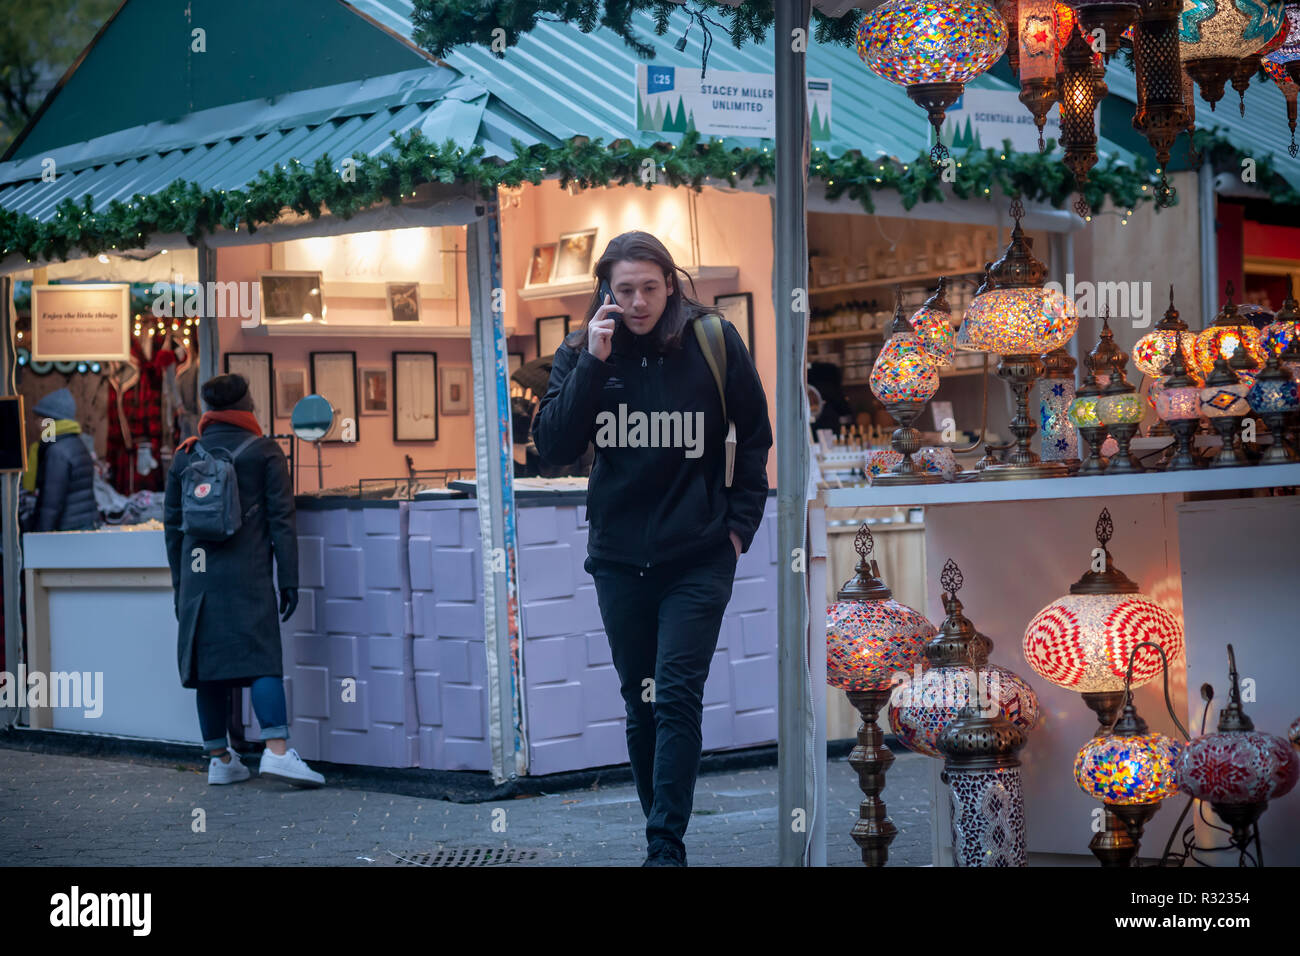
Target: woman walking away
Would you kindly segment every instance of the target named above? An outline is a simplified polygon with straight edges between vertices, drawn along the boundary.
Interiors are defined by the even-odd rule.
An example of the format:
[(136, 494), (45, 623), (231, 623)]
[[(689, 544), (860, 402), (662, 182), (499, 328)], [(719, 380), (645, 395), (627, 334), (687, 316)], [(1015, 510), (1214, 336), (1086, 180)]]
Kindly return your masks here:
[[(198, 436), (179, 445), (166, 484), (164, 511), (165, 538), (174, 589), (178, 631), (178, 663), (182, 686), (196, 689), (199, 721), (205, 751), (210, 754), (209, 784), (227, 784), (249, 779), (249, 771), (226, 744), (231, 689), (250, 686), (252, 702), (266, 744), (259, 773), (300, 787), (319, 787), (325, 780), (285, 745), (289, 734), (283, 680), (280, 622), (289, 618), (297, 607), (298, 555), (291, 482), (283, 453), (275, 440), (262, 436), (245, 379), (237, 374), (212, 377), (200, 389), (207, 410), (198, 423)], [(278, 574), (279, 603), (272, 582), (272, 557)]]
[[(543, 460), (557, 465), (574, 460), (594, 441), (595, 455), (587, 491), (588, 553), (585, 569), (591, 575), (626, 710), (627, 752), (646, 819), (647, 866), (686, 866), (685, 839), (702, 750), (702, 695), (741, 553), (749, 548), (762, 519), (768, 489), (766, 463), (772, 440), (765, 393), (750, 355), (733, 325), (685, 293), (682, 283), (690, 281), (658, 239), (643, 231), (614, 237), (595, 266), (598, 290), (587, 311), (586, 323), (559, 347), (534, 426), (534, 441)], [(734, 423), (734, 475), (727, 481), (728, 422)]]

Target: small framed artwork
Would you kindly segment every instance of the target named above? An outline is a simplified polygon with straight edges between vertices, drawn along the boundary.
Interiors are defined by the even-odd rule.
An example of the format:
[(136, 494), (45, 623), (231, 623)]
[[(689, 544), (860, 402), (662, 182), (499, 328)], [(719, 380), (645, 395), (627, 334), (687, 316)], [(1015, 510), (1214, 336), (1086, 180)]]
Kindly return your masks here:
[(321, 395), (328, 400), (336, 413), (333, 425), (321, 440), (325, 442), (343, 442), (343, 428), (347, 422), (351, 422), (351, 441), (359, 441), (359, 427), (357, 421), (357, 377), (355, 352), (349, 351), (309, 352), (311, 371), (311, 388), (313, 393)]
[(538, 357), (552, 357), (570, 330), (570, 315), (560, 315), (540, 317), (536, 319), (535, 325), (538, 348)]
[(390, 312), (390, 317), (393, 322), (420, 322), (420, 312), (419, 284), (415, 282), (386, 283), (387, 296)]
[(307, 395), (307, 373), (305, 369), (279, 369), (275, 370), (276, 397), (275, 401), (277, 413), (280, 417), (289, 417), (296, 403)]
[(556, 258), (557, 242), (535, 245), (531, 254), (527, 275), (525, 281), (525, 288), (541, 285), (549, 282), (553, 273)]
[(365, 416), (388, 415), (391, 410), (391, 382), (390, 369), (381, 367), (375, 368), (361, 368), (360, 373), (360, 386), (361, 414)]
[(752, 293), (745, 292), (714, 296), (714, 304), (721, 309), (725, 318), (735, 326), (751, 355), (753, 356), (752, 340), (753, 336), (753, 312)]
[(239, 374), (249, 382), (249, 394), (253, 403), (253, 412), (265, 436), (273, 434), (274, 409), (273, 400), (273, 385), (274, 379), (272, 357), (271, 353), (226, 353), (224, 357), (225, 373), (230, 374)]
[(326, 313), (320, 272), (296, 271), (260, 272), (260, 288), (263, 320), (272, 322), (303, 321), (316, 321), (324, 318)]
[(438, 440), (438, 380), (437, 355), (433, 352), (392, 352), (393, 411), (393, 437), (395, 442), (432, 441)]
[(553, 280), (572, 278), (589, 277), (591, 272), (597, 229), (593, 228), (576, 232), (562, 234), (559, 238)]
[(461, 415), (468, 414), (470, 409), (470, 369), (466, 367), (447, 368), (442, 375), (442, 412), (447, 415)]

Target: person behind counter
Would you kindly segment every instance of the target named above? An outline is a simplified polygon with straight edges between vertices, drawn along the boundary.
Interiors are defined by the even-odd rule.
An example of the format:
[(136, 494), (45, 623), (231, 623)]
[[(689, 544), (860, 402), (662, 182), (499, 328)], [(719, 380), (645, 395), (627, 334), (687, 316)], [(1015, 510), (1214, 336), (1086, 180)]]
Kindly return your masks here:
[[(773, 440), (764, 390), (747, 348), (730, 322), (721, 322), (726, 361), (725, 409), (737, 428), (732, 486), (725, 486), (725, 424), (718, 386), (691, 324), (717, 312), (686, 295), (682, 282), (690, 280), (658, 239), (643, 231), (615, 236), (595, 266), (598, 289), (608, 282), (612, 297), (593, 296), (584, 325), (559, 347), (532, 431), (541, 458), (555, 465), (570, 462), (594, 441), (594, 461), (587, 491), (588, 557), (584, 568), (593, 577), (599, 608), (625, 703), (629, 759), (646, 821), (647, 866), (686, 866), (684, 838), (691, 812), (702, 747), (702, 695), (741, 553), (748, 549), (762, 519), (768, 487), (765, 463)], [(652, 422), (678, 414), (683, 426), (660, 442), (620, 440), (611, 422), (643, 415)]]
[[(213, 377), (200, 388), (207, 409), (197, 424), (198, 436), (179, 444), (167, 477), (164, 506), (165, 541), (174, 590), (178, 632), (178, 666), (183, 687), (196, 689), (199, 722), (205, 751), (210, 754), (208, 784), (227, 784), (249, 779), (250, 772), (227, 745), (230, 690), (250, 686), (252, 703), (266, 745), (258, 772), (304, 788), (323, 785), (324, 777), (311, 769), (285, 741), (289, 737), (279, 624), (292, 616), (298, 601), (298, 554), (292, 486), (284, 454), (276, 441), (262, 435), (244, 377), (230, 374)], [(199, 539), (184, 531), (183, 476), (200, 451), (233, 460), (242, 524), (225, 540)], [(196, 500), (212, 493), (213, 483), (195, 484), (192, 493)], [(279, 605), (272, 581), (272, 556), (278, 572)]]
[(95, 529), (98, 523), (98, 512), (94, 491), (94, 463), (90, 452), (82, 438), (75, 398), (66, 386), (41, 397), (33, 409), (39, 438), (30, 445), (27, 469), (22, 482), (24, 489), (37, 494), (35, 514), (28, 529), (41, 532)]

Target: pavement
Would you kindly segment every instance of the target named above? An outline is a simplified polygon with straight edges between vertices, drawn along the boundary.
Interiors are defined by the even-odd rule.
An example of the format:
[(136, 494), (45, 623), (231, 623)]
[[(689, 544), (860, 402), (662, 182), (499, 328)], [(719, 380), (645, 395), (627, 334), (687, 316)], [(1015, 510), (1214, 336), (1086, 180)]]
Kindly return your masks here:
[[(253, 778), (227, 787), (207, 785), (206, 761), (130, 756), (87, 756), (0, 747), (0, 864), (15, 866), (390, 866), (435, 865), (637, 866), (644, 860), (644, 820), (633, 784), (597, 781), (583, 788), (547, 792), (545, 777), (536, 782), (538, 792), (473, 804), (386, 792), (373, 782), (361, 790), (349, 785), (302, 791), (256, 775), (257, 759), (247, 757)], [(700, 774), (686, 845), (691, 866), (772, 866), (778, 859), (777, 769), (771, 765)], [(930, 865), (930, 758), (898, 752), (882, 795), (899, 833), (890, 848), (890, 866)], [(828, 759), (827, 856), (831, 866), (861, 866), (860, 852), (849, 836), (862, 798), (855, 774), (842, 755)]]

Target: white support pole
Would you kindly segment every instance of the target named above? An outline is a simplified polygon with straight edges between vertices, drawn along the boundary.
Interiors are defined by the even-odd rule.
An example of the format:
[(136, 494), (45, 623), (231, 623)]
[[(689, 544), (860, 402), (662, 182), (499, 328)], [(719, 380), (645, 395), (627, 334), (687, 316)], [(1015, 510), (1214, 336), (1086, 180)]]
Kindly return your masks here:
[[(22, 623), (20, 603), (22, 564), (18, 518), (18, 501), (20, 474), (4, 474), (0, 480), (0, 545), (3, 549), (3, 581), (5, 670), (17, 675), (22, 659)], [(12, 305), (12, 277), (0, 277), (0, 395), (16, 395), (14, 331), (15, 314)], [(18, 719), (19, 707), (0, 707), (0, 730), (8, 730)]]
[[(206, 381), (220, 374), (220, 337), (217, 316), (204, 314), (196, 336), (199, 346), (199, 370), (197, 388), (201, 388)], [(200, 240), (197, 250), (198, 274), (197, 278), (201, 291), (211, 288), (208, 283), (216, 281), (216, 249)], [(205, 293), (201, 293), (201, 301), (205, 303), (210, 299)]]
[(1217, 232), (1216, 228), (1217, 200), (1214, 169), (1208, 157), (1203, 163), (1198, 173), (1201, 281), (1201, 314), (1208, 324), (1219, 310), (1219, 283), (1217, 257)]

